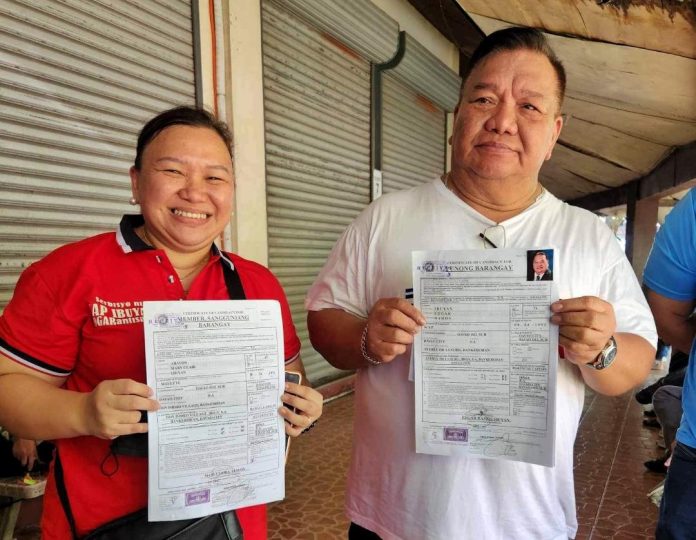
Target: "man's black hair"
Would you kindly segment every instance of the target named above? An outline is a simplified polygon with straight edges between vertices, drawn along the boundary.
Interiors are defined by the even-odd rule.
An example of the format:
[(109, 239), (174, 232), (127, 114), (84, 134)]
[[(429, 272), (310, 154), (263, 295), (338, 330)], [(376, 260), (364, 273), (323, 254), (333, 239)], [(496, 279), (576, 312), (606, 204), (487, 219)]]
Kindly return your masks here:
[(484, 38), (473, 53), (467, 65), (462, 84), (462, 90), (466, 80), (475, 67), (486, 57), (499, 52), (508, 51), (527, 50), (537, 52), (544, 55), (550, 62), (556, 74), (558, 85), (557, 97), (559, 111), (563, 102), (566, 88), (566, 74), (562, 63), (550, 46), (543, 33), (537, 29), (526, 27), (509, 27), (492, 33)]

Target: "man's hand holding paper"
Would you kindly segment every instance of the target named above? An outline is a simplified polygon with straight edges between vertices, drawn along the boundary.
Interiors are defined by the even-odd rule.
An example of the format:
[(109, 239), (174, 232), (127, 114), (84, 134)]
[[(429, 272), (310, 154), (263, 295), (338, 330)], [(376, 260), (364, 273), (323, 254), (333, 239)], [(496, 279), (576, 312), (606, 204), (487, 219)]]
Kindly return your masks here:
[(583, 366), (593, 361), (600, 353), (616, 330), (616, 321), (612, 304), (593, 296), (584, 296), (576, 298), (563, 299), (553, 303), (551, 309), (553, 313), (551, 321), (559, 326), (559, 343), (564, 349), (566, 359), (576, 365)]
[(384, 298), (377, 301), (368, 314), (365, 348), (368, 355), (378, 362), (388, 363), (406, 351), (407, 347), (413, 343), (414, 337), (426, 323), (425, 318), (421, 312), (405, 299), (397, 298)]

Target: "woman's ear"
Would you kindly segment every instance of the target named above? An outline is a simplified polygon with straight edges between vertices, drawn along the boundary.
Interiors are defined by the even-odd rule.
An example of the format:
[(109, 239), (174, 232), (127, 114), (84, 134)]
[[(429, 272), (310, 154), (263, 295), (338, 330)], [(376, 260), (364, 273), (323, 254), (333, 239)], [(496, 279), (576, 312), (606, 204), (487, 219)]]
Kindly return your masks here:
[(131, 186), (132, 198), (139, 202), (139, 170), (133, 165), (129, 170), (129, 174), (131, 182)]

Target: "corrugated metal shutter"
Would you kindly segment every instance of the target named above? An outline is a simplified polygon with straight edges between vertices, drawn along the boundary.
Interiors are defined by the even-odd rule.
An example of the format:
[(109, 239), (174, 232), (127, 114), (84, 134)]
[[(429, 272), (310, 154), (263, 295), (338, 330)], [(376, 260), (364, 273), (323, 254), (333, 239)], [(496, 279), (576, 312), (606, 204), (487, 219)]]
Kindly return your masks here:
[(368, 62), (346, 48), (324, 37), (321, 33), (275, 3), (263, 2), (263, 46), (269, 242), (269, 265), (285, 289), (303, 346), (303, 358), (309, 377), (314, 384), (321, 384), (342, 374), (326, 362), (310, 345), (306, 327), (306, 313), (303, 302), (307, 290), (323, 265), (334, 242), (352, 220), (369, 202), (370, 102), (370, 72)]
[(457, 106), (461, 77), (447, 66), (438, 58), (406, 32), (405, 37), (405, 53), (398, 65), (389, 72), (442, 109), (451, 112)]
[(325, 0), (283, 0), (283, 7), (294, 12), (317, 29), (327, 33), (346, 45), (369, 61), (375, 63), (384, 63), (393, 57), (397, 48), (399, 28), (398, 23), (376, 6), (369, 0), (343, 0), (339, 2), (332, 2)]
[(82, 0), (3, 0), (0, 4), (0, 220), (0, 310), (7, 302), (22, 269), (59, 245), (115, 228), (122, 213), (133, 210), (127, 203), (130, 196), (128, 170), (134, 158), (137, 133), (146, 119), (171, 106), (194, 103), (194, 72), (190, 0), (98, 0), (86, 2)]
[(382, 176), (384, 193), (412, 187), (429, 181), (443, 173), (445, 168), (446, 122), (446, 113), (426, 98), (404, 84), (388, 71), (383, 77), (382, 117), (383, 121), (382, 144)]

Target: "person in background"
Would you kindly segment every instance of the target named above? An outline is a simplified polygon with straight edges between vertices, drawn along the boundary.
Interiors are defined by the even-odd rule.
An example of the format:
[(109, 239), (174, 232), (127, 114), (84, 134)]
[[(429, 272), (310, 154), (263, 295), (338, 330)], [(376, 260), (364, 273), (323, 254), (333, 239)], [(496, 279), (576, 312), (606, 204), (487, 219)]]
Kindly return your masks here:
[(0, 477), (7, 477), (22, 476), (27, 473), (43, 473), (48, 469), (48, 465), (52, 458), (53, 445), (46, 441), (36, 441), (28, 439), (23, 439), (12, 436), (0, 426)]
[(650, 471), (665, 474), (667, 470), (671, 455), (674, 449), (677, 430), (681, 422), (682, 412), (682, 387), (673, 385), (663, 385), (656, 390), (653, 396), (652, 403), (656, 418), (661, 430), (664, 442), (665, 448), (663, 455), (655, 459), (644, 462), (644, 466)]
[(43, 442), (38, 443), (34, 440), (17, 438), (13, 438), (12, 452), (15, 459), (24, 467), (26, 471), (30, 472), (34, 470), (34, 466), (39, 463), (39, 447)]
[[(670, 360), (668, 374), (642, 389), (635, 394), (636, 401), (643, 405), (652, 405), (652, 409), (644, 409), (643, 425), (647, 427), (661, 428), (664, 445), (664, 452), (659, 457), (643, 462), (647, 470), (665, 475), (675, 441), (676, 432), (680, 424), (682, 412), (682, 391), (689, 355), (680, 351), (675, 351)], [(661, 360), (661, 353), (669, 352), (672, 348), (663, 342), (661, 352), (659, 339), (656, 359)]]
[(675, 539), (692, 539), (696, 533), (696, 424), (696, 369), (694, 365), (694, 339), (696, 327), (692, 314), (696, 305), (696, 192), (692, 189), (673, 209), (658, 232), (644, 271), (643, 280), (648, 290), (647, 297), (660, 334), (674, 349), (690, 354), (682, 392), (682, 416), (664, 488), (656, 534), (658, 540)]

